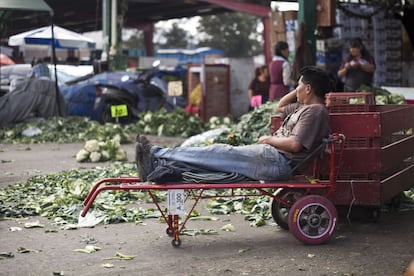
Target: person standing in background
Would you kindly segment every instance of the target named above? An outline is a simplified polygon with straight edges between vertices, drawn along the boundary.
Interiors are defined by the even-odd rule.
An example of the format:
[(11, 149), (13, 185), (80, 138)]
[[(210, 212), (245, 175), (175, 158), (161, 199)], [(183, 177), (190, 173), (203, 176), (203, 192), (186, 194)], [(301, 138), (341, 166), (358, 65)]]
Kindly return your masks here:
[(289, 54), (289, 47), (287, 42), (283, 41), (279, 41), (275, 46), (274, 53), (275, 51), (275, 55), (269, 66), (270, 84), (269, 97), (269, 101), (277, 100), (281, 98), (288, 93), (295, 84), (292, 78), (292, 69), (290, 64), (288, 60)]
[(352, 92), (356, 91), (362, 85), (372, 86), (373, 77), (376, 67), (374, 59), (366, 49), (362, 42), (360, 38), (354, 38), (349, 43), (349, 54), (347, 58), (343, 61), (338, 71), (338, 77), (344, 79), (344, 91), (348, 92)]
[(268, 101), (270, 84), (268, 70), (266, 64), (256, 68), (254, 73), (254, 77), (251, 81), (248, 88), (248, 94), (250, 101), (250, 105), (251, 109), (252, 109), (265, 103)]
[(46, 78), (51, 79), (51, 77), (49, 69), (42, 59), (33, 59), (31, 64), (32, 68), (30, 70), (27, 75), (28, 78)]

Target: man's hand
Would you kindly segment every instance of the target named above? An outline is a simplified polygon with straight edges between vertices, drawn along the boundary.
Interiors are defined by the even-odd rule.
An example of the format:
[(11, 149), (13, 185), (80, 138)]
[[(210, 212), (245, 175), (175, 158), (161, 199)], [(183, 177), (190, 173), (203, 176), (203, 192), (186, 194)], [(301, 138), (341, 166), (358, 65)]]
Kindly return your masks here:
[(260, 138), (259, 136), (258, 143), (261, 144), (270, 144), (268, 140), (271, 139), (269, 138), (273, 136), (261, 136)]

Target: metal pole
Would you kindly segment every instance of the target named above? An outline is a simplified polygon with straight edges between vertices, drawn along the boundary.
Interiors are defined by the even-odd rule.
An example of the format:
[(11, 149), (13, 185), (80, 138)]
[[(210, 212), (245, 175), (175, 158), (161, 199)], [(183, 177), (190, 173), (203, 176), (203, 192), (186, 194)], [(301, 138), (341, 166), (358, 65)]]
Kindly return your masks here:
[(58, 112), (59, 116), (62, 116), (61, 111), (60, 100), (59, 102), (60, 97), (58, 83), (58, 78), (56, 64), (57, 64), (56, 55), (55, 35), (54, 34), (54, 15), (52, 11), (51, 14), (51, 34), (52, 44), (51, 42), (52, 50), (52, 61), (54, 66), (55, 82), (55, 89), (56, 101), (58, 109)]
[(110, 39), (110, 1), (112, 0), (103, 0), (102, 3), (102, 30), (103, 40), (102, 51), (106, 53), (106, 55), (108, 55)]
[(112, 5), (111, 14), (111, 47), (113, 47), (116, 49), (112, 49), (116, 51), (117, 39), (117, 25), (118, 27), (117, 20), (117, 12), (118, 14), (117, 7), (117, 0), (112, 0), (111, 7)]
[(304, 22), (306, 27), (306, 38), (309, 43), (310, 48), (312, 53), (312, 58), (315, 63), (316, 57), (316, 39), (315, 35), (316, 25), (316, 0), (298, 0), (299, 5), (298, 18), (298, 26), (301, 26), (301, 23)]

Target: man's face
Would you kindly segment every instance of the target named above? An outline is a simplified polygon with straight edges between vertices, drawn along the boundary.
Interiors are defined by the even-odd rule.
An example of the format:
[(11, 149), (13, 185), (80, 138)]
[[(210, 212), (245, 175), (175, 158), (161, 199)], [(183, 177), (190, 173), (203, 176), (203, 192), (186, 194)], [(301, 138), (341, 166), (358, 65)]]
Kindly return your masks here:
[(310, 85), (304, 83), (302, 77), (299, 78), (298, 84), (296, 88), (296, 95), (298, 102), (303, 103), (305, 99), (307, 93), (306, 92), (310, 87)]

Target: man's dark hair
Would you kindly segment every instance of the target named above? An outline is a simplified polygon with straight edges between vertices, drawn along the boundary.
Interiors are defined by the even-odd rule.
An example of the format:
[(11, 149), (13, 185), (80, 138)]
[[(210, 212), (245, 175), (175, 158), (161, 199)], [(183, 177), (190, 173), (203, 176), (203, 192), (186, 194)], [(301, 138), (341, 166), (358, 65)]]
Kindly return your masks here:
[(276, 56), (282, 56), (282, 51), (289, 48), (289, 46), (287, 42), (283, 41), (279, 41), (275, 46), (274, 51)]
[(325, 94), (331, 92), (331, 79), (327, 72), (317, 67), (313, 66), (305, 66), (307, 67), (303, 67), (300, 71), (300, 75), (302, 76), (302, 81), (303, 83), (311, 85), (314, 91), (315, 95), (322, 99), (325, 99)]

